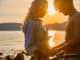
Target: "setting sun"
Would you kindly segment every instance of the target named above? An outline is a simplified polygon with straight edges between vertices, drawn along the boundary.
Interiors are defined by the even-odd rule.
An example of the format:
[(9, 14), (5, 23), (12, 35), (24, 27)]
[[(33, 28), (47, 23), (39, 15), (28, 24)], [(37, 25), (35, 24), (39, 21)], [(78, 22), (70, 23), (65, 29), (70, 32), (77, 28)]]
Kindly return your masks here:
[(50, 14), (54, 14), (56, 12), (53, 5), (53, 0), (48, 0), (48, 8), (47, 12), (50, 16)]

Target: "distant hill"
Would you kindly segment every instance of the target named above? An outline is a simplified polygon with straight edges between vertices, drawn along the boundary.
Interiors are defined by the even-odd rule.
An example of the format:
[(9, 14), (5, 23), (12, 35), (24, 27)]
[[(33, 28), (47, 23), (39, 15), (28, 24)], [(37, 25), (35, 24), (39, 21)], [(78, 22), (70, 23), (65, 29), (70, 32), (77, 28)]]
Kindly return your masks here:
[(22, 24), (20, 23), (0, 23), (0, 30), (4, 31), (5, 30), (21, 30), (21, 28)]
[[(3, 31), (7, 31), (5, 30), (9, 31), (7, 30), (13, 31), (17, 31), (21, 30), (22, 24), (20, 23), (0, 23), (0, 30)], [(48, 29), (55, 30), (64, 30), (66, 26), (66, 22), (62, 23), (58, 23), (52, 24), (47, 24), (44, 26)]]
[(47, 24), (44, 26), (48, 29), (55, 30), (65, 30), (66, 26), (67, 23), (65, 21), (64, 23), (59, 23), (51, 24)]

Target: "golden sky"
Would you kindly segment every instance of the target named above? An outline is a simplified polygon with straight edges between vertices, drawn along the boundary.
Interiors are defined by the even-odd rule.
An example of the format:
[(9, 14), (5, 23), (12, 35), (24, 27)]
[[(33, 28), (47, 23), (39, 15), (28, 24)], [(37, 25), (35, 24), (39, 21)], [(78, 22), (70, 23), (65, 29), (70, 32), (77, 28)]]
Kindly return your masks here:
[[(32, 0), (0, 0), (0, 23), (2, 23), (3, 22), (4, 23), (4, 22), (23, 22), (24, 18), (26, 15), (27, 14), (29, 6), (30, 7)], [(53, 23), (55, 22), (61, 22), (61, 21), (64, 21), (64, 16), (62, 14), (59, 14), (58, 15), (56, 14), (55, 16), (53, 15), (53, 16), (50, 16), (48, 18), (51, 17), (50, 19), (49, 19), (50, 21), (46, 21), (46, 23), (50, 23), (50, 21)], [(78, 8), (78, 11), (80, 9), (79, 7), (80, 2), (79, 2), (80, 0), (75, 0), (77, 2), (75, 3), (76, 5), (75, 5)], [(53, 20), (51, 19), (52, 17), (56, 17), (55, 19), (56, 19), (56, 21)], [(60, 20), (57, 20), (60, 19)], [(57, 16), (57, 17), (56, 16)], [(61, 17), (60, 17), (61, 16)]]
[(21, 22), (26, 14), (30, 5), (32, 1), (33, 0), (0, 0), (0, 22)]

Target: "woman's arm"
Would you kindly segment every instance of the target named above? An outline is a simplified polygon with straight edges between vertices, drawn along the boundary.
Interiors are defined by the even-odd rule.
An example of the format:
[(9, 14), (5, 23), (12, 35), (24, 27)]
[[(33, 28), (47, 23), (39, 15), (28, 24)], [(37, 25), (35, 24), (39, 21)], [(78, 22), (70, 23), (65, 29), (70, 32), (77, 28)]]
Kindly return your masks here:
[(33, 22), (31, 21), (29, 21), (26, 28), (25, 33), (26, 31), (25, 36), (25, 48), (31, 47), (30, 46), (32, 43), (34, 39), (34, 30), (35, 26)]

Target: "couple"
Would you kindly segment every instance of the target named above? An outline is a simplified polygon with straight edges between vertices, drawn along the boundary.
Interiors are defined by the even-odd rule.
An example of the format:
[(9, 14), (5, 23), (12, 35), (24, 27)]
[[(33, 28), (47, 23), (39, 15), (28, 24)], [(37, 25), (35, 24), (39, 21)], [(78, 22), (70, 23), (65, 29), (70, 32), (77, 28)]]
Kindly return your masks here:
[(54, 53), (60, 50), (60, 49), (64, 50), (65, 57), (67, 57), (66, 59), (64, 58), (66, 60), (80, 60), (80, 52), (79, 47), (80, 49), (79, 44), (80, 46), (80, 39), (79, 41), (80, 37), (79, 37), (80, 35), (80, 26), (79, 28), (80, 23), (79, 18), (80, 20), (80, 15), (76, 10), (74, 7), (73, 2), (73, 0), (54, 0), (54, 5), (56, 9), (57, 10), (58, 10), (64, 14), (67, 15), (69, 15), (69, 20), (66, 31), (66, 35), (65, 39), (66, 41), (62, 44), (55, 47), (55, 49), (53, 48), (54, 49), (50, 51), (49, 47), (48, 46), (48, 35), (47, 31), (42, 24), (42, 19), (46, 13), (47, 11), (48, 5), (47, 0), (34, 0), (32, 3), (31, 8), (30, 6), (29, 12), (24, 22), (23, 30), (25, 38), (25, 48), (28, 53), (28, 54), (33, 56), (33, 58), (40, 58), (38, 59), (33, 59), (36, 60), (48, 60), (48, 56), (50, 55), (47, 55), (53, 52)]

